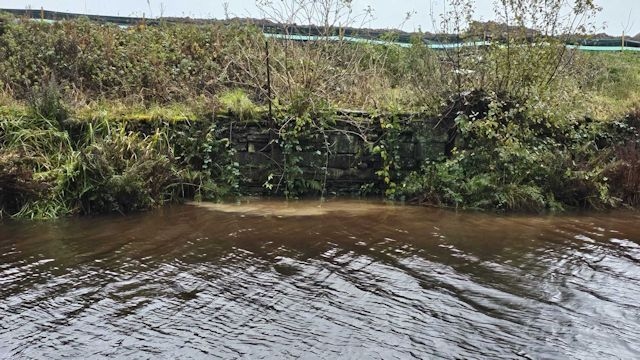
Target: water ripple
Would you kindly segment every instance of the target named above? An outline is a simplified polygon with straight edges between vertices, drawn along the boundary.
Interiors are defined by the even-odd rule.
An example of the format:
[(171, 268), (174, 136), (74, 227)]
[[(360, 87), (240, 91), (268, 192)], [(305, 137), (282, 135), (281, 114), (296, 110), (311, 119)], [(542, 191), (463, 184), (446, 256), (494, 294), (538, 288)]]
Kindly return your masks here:
[(640, 305), (636, 304), (640, 288), (640, 217), (634, 213), (549, 217), (501, 217), (482, 214), (458, 214), (427, 209), (388, 207), (369, 204), (350, 215), (349, 207), (363, 204), (347, 202), (298, 217), (287, 206), (287, 212), (269, 211), (264, 216), (256, 213), (279, 205), (267, 202), (247, 212), (184, 206), (127, 218), (81, 219), (57, 223), (1, 225), (0, 239), (0, 358), (51, 359), (76, 358), (296, 358), (309, 359), (506, 358), (631, 359), (640, 357)]

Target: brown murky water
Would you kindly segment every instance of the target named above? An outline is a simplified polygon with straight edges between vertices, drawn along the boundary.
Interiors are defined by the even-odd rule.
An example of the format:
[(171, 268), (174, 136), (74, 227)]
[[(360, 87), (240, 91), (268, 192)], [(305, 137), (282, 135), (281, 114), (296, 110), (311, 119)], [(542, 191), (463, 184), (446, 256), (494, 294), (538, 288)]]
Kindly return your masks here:
[(129, 217), (66, 220), (57, 222), (0, 225), (0, 359), (175, 358), (336, 358), (389, 359), (398, 358), (640, 359), (640, 214), (631, 212), (547, 217), (509, 216), (454, 212), (349, 201), (331, 202), (319, 207), (317, 202), (286, 204), (282, 202), (257, 201), (247, 205), (185, 205)]

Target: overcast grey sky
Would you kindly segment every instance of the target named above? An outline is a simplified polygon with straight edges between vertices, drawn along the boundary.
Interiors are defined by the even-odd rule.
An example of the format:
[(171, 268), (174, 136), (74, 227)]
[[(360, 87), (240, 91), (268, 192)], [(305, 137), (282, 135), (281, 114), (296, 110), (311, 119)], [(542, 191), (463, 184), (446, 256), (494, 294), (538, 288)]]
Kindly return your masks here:
[[(21, 9), (29, 7), (36, 9), (44, 8), (50, 10), (87, 13), (94, 14), (129, 16), (141, 16), (144, 12), (147, 17), (160, 15), (162, 6), (164, 16), (186, 16), (204, 18), (224, 18), (223, 0), (150, 0), (151, 9), (145, 0), (1, 0), (0, 7)], [(409, 31), (416, 30), (420, 27), (426, 31), (431, 30), (432, 22), (429, 15), (430, 3), (434, 3), (434, 8), (441, 9), (443, 0), (354, 0), (356, 8), (363, 9), (370, 5), (374, 10), (374, 18), (368, 25), (372, 27), (383, 28), (396, 28), (403, 25), (403, 29)], [(610, 34), (620, 34), (627, 25), (630, 14), (629, 33), (633, 35), (640, 33), (640, 0), (595, 0), (604, 8), (596, 20), (596, 24)], [(255, 5), (255, 0), (227, 0), (229, 4), (229, 9), (232, 15), (244, 17), (261, 17)], [(491, 20), (493, 13), (492, 0), (476, 0), (476, 13), (478, 18), (482, 20)], [(403, 24), (403, 20), (407, 12), (415, 12), (411, 19)]]

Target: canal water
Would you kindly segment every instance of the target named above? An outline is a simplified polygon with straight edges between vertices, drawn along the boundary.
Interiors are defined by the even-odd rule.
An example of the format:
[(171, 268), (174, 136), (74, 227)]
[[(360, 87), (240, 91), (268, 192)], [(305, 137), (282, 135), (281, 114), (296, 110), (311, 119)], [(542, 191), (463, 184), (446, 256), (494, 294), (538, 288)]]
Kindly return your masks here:
[(217, 205), (189, 204), (126, 217), (83, 218), (51, 222), (6, 223), (0, 226), (0, 359), (175, 359), (228, 358), (373, 359), (640, 359), (640, 214), (632, 212), (599, 213), (547, 216), (511, 216), (447, 211), (360, 201), (294, 202), (256, 200), (239, 204)]

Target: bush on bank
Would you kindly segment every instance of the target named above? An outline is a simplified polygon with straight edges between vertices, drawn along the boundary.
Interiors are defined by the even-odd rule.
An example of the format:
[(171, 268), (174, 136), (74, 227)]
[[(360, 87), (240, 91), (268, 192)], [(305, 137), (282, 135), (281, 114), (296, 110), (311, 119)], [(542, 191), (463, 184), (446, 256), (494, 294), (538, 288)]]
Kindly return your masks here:
[(594, 208), (599, 209), (638, 205), (638, 196), (640, 189), (638, 180), (640, 140), (640, 132), (635, 113), (620, 121), (598, 121), (587, 119), (571, 121), (551, 113), (545, 118), (530, 112), (536, 107), (531, 104), (522, 106), (517, 102), (497, 98), (495, 94), (471, 94), (484, 104), (484, 113), (461, 112), (454, 121), (459, 133), (453, 153), (449, 158), (424, 164), (422, 171), (413, 173), (404, 179), (401, 193), (415, 202), (453, 207), (525, 211), (562, 210), (570, 208)]

